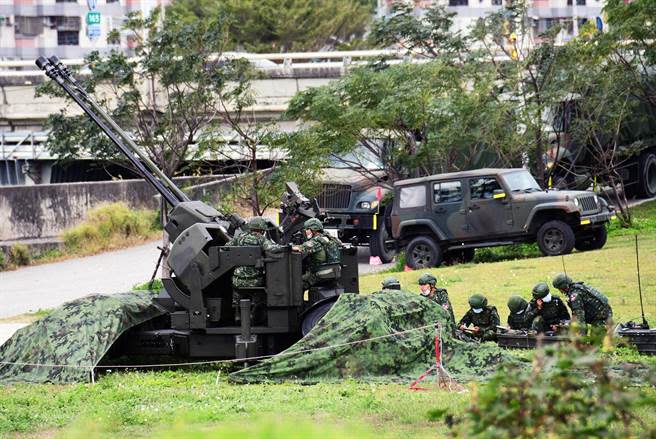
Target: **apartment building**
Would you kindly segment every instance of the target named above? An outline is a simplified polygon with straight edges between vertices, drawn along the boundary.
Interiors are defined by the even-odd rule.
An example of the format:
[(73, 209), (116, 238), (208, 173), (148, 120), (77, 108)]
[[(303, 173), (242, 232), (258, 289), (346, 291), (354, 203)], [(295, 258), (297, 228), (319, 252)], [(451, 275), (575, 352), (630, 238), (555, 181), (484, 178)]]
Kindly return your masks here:
[[(576, 35), (581, 24), (589, 21), (596, 22), (598, 17), (602, 17), (603, 0), (531, 0), (528, 14), (531, 19), (533, 33), (536, 37), (555, 24), (563, 24), (565, 29), (561, 34), (562, 40), (566, 41)], [(428, 8), (435, 4), (443, 5), (457, 14), (454, 18), (454, 30), (465, 31), (473, 25), (478, 19), (498, 10), (503, 7), (505, 0), (408, 0), (408, 3), (414, 3), (417, 14), (421, 14)], [(378, 0), (378, 6), (377, 13), (379, 17), (391, 16), (393, 0)]]
[(0, 0), (0, 59), (34, 59), (39, 56), (55, 54), (61, 58), (81, 58), (92, 50), (107, 51), (111, 49), (120, 49), (129, 50), (133, 43), (130, 35), (122, 34), (115, 40), (108, 42), (107, 37), (112, 30), (120, 28), (128, 12), (137, 11), (147, 14), (156, 6), (168, 4), (171, 0)]

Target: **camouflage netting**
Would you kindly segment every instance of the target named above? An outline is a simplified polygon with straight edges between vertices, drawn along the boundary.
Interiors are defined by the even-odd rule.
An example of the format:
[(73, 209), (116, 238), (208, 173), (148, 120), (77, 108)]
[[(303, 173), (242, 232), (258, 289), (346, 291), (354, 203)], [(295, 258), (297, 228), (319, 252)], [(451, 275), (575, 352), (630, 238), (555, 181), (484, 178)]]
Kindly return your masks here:
[(97, 365), (110, 347), (124, 331), (145, 321), (162, 314), (161, 310), (152, 303), (152, 294), (146, 291), (140, 291), (111, 295), (92, 295), (69, 302), (56, 309), (46, 317), (20, 330), (0, 348), (0, 362), (58, 365), (89, 366), (84, 368), (39, 366), (0, 364), (0, 384), (8, 384), (20, 382), (43, 383), (69, 383), (85, 381), (89, 379), (91, 367)]
[[(389, 291), (365, 296), (343, 294), (325, 317), (316, 325), (308, 335), (280, 355), (253, 366), (231, 374), (230, 379), (234, 382), (245, 383), (292, 380), (309, 383), (350, 378), (378, 381), (405, 381), (416, 378), (435, 362), (435, 330), (431, 324), (438, 322), (442, 324), (443, 363), (448, 372), (459, 381), (478, 379), (494, 371), (501, 362), (510, 360), (509, 355), (492, 343), (481, 344), (457, 340), (452, 334), (453, 327), (449, 322), (449, 315), (440, 305), (419, 295)], [(349, 344), (357, 341), (404, 331), (410, 331), (402, 334), (354, 344)], [(413, 329), (430, 326), (419, 330)], [(325, 348), (339, 345), (335, 348)]]

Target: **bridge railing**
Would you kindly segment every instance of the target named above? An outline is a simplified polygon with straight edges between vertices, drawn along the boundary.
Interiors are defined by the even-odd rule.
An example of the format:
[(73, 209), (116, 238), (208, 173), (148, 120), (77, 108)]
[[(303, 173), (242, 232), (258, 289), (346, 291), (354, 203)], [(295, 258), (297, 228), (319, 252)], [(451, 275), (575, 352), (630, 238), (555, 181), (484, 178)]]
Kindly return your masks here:
[[(257, 69), (269, 72), (273, 71), (283, 73), (301, 69), (317, 68), (330, 69), (343, 69), (351, 66), (364, 64), (378, 58), (385, 58), (391, 64), (402, 62), (421, 62), (427, 60), (424, 57), (408, 54), (398, 50), (360, 50), (356, 51), (336, 51), (277, 53), (261, 54), (250, 53), (228, 52), (218, 55), (215, 59), (232, 59), (241, 58), (249, 60)], [(43, 71), (36, 68), (33, 60), (0, 60), (0, 77), (39, 77), (44, 75)], [(68, 66), (82, 67), (81, 74), (85, 73), (84, 65), (85, 61), (81, 58), (67, 59), (61, 60)]]

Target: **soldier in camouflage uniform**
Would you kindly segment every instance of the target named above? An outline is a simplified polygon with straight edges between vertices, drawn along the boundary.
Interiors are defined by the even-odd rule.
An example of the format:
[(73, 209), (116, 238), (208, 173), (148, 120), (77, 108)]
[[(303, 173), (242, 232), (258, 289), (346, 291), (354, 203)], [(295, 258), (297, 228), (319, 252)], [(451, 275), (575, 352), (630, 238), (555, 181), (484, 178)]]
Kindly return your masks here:
[(527, 312), (527, 322), (530, 322), (532, 330), (539, 332), (544, 332), (548, 330), (556, 331), (558, 325), (569, 323), (570, 316), (566, 306), (559, 297), (552, 296), (546, 283), (539, 283), (532, 289), (532, 294), (533, 298), (529, 304)]
[(441, 305), (444, 309), (448, 311), (452, 322), (455, 326), (455, 319), (452, 306), (449, 299), (447, 290), (442, 288), (436, 288), (437, 279), (429, 273), (425, 273), (417, 280), (421, 291), (421, 295), (430, 299)]
[[(500, 319), (496, 307), (487, 305), (487, 301), (486, 297), (480, 294), (475, 294), (470, 296), (468, 301), (470, 308), (462, 318), (458, 324), (460, 330), (467, 333), (477, 339), (484, 341), (495, 341), (497, 326), (500, 325)], [(467, 329), (470, 325), (474, 326), (471, 329)]]
[(558, 289), (566, 295), (568, 299), (568, 304), (572, 311), (572, 315), (574, 319), (584, 326), (586, 324), (590, 324), (594, 326), (603, 326), (610, 322), (612, 317), (612, 310), (608, 302), (608, 298), (593, 287), (588, 286), (581, 282), (574, 282), (565, 273), (560, 273), (553, 278), (553, 286)]
[(527, 319), (529, 304), (525, 299), (517, 295), (514, 295), (509, 298), (507, 305), (510, 311), (508, 317), (507, 323), (509, 328), (513, 330), (528, 330), (530, 325)]
[(394, 290), (399, 291), (401, 290), (401, 285), (399, 281), (394, 277), (388, 277), (383, 280), (381, 284), (382, 288), (380, 292), (390, 291)]
[(329, 279), (332, 271), (336, 279), (338, 276), (335, 270), (339, 270), (341, 263), (341, 249), (343, 245), (340, 240), (324, 232), (322, 222), (314, 217), (304, 222), (304, 227), (307, 240), (299, 246), (293, 246), (292, 251), (300, 253), (305, 257), (309, 257), (308, 270), (302, 275), (303, 287), (306, 290), (325, 279)]
[[(233, 307), (239, 310), (239, 301), (243, 299), (250, 299), (252, 303), (252, 314), (253, 322), (261, 323), (265, 314), (266, 295), (261, 292), (252, 292), (238, 291), (241, 289), (256, 288), (265, 286), (265, 275), (264, 268), (251, 266), (240, 266), (235, 268), (232, 278), (232, 282), (233, 286), (236, 290), (233, 295)], [(260, 247), (263, 251), (274, 252), (282, 251), (285, 247), (274, 243), (264, 235), (267, 229), (266, 219), (260, 217), (255, 217), (249, 221), (246, 232), (239, 235), (231, 239), (225, 246), (253, 246)]]

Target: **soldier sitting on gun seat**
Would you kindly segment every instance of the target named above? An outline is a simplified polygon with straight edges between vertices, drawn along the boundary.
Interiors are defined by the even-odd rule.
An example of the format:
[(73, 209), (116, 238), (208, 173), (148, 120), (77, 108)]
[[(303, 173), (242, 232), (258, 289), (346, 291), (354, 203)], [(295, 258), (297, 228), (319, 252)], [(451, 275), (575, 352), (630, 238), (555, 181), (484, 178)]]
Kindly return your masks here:
[(306, 240), (303, 244), (293, 246), (291, 251), (303, 254), (302, 255), (309, 258), (308, 270), (302, 276), (304, 290), (308, 289), (312, 286), (325, 281), (333, 281), (341, 276), (341, 249), (343, 245), (338, 239), (324, 232), (322, 222), (315, 218), (309, 218), (304, 224)]
[[(263, 268), (252, 266), (240, 266), (235, 268), (232, 278), (232, 282), (233, 286), (236, 290), (233, 295), (233, 306), (238, 309), (239, 301), (243, 299), (250, 299), (252, 304), (252, 319), (253, 323), (262, 323), (265, 313), (266, 298), (264, 292), (255, 292), (241, 291), (265, 286), (265, 273)], [(225, 244), (228, 246), (251, 246), (260, 247), (263, 251), (276, 252), (282, 251), (285, 247), (274, 243), (264, 235), (267, 229), (267, 224), (265, 219), (261, 217), (256, 217), (251, 219), (246, 227), (246, 232), (235, 237)]]

